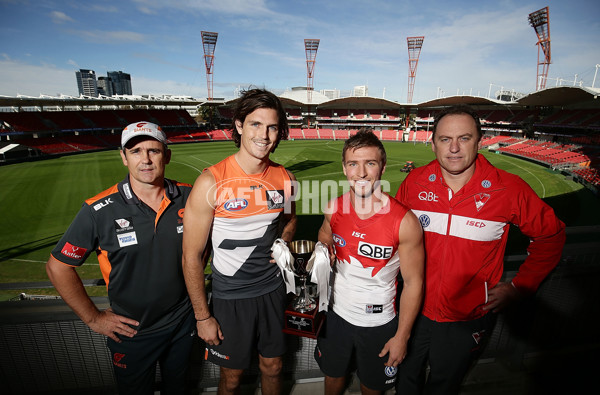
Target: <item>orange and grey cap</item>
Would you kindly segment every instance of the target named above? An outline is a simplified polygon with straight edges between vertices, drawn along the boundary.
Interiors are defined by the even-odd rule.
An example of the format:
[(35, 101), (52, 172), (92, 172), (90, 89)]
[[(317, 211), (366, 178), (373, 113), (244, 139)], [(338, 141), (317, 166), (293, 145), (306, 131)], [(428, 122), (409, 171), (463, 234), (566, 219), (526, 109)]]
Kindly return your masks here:
[(164, 144), (167, 144), (167, 139), (165, 134), (159, 125), (149, 122), (141, 121), (130, 124), (124, 128), (121, 138), (121, 146), (124, 148), (128, 141), (135, 137), (142, 136), (146, 136), (151, 137)]

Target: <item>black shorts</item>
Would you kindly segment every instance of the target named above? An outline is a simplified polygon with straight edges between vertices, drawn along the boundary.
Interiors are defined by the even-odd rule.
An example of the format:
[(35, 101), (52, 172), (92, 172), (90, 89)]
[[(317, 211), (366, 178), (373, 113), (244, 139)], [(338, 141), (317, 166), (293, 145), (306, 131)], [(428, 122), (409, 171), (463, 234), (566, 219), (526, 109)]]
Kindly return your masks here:
[(348, 375), (356, 367), (358, 377), (363, 385), (370, 389), (384, 391), (393, 387), (396, 379), (397, 368), (384, 366), (390, 356), (378, 357), (386, 342), (395, 335), (398, 327), (398, 316), (385, 325), (374, 327), (359, 327), (349, 323), (332, 311), (329, 311), (323, 328), (317, 340), (317, 345), (315, 349), (315, 358), (323, 373), (330, 377), (342, 377)]
[(281, 357), (286, 352), (286, 340), (283, 332), (284, 322), (284, 314), (286, 303), (286, 292), (284, 283), (277, 289), (267, 294), (254, 298), (228, 300), (224, 299), (212, 298), (213, 314), (221, 328), (224, 338), (219, 345), (211, 346), (206, 344), (205, 359), (225, 368), (236, 369), (247, 369), (250, 365), (254, 349), (256, 348), (261, 356), (267, 358)]
[(114, 373), (119, 393), (126, 394), (152, 394), (155, 390), (156, 366), (157, 360), (160, 366), (163, 393), (170, 394), (176, 394), (185, 393), (185, 382), (189, 357), (196, 336), (196, 322), (192, 309), (178, 325), (173, 325), (164, 329), (146, 334), (139, 334), (131, 338), (124, 336), (118, 336), (123, 341), (119, 343), (107, 337), (107, 345), (111, 353)]

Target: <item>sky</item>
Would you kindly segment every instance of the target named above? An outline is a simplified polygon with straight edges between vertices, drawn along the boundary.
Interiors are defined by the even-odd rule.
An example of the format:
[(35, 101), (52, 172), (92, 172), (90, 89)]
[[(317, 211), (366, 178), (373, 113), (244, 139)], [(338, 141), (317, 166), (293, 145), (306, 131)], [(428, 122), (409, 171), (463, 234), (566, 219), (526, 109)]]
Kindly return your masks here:
[[(552, 63), (549, 68), (547, 87), (562, 85), (592, 86), (600, 59), (600, 0), (497, 0), (461, 1), (433, 0), (406, 1), (388, 0), (116, 0), (0, 0), (0, 96), (78, 95), (75, 72), (80, 69), (94, 69), (97, 76), (106, 76), (107, 71), (122, 71), (131, 75), (133, 95), (183, 95), (200, 99), (208, 96), (201, 31), (218, 32), (213, 69), (213, 98), (233, 99), (241, 88), (260, 87), (281, 94), (289, 89), (307, 85), (307, 65), (303, 39), (320, 39), (313, 75), (314, 90), (336, 89), (348, 96), (355, 86), (368, 85), (368, 95), (403, 103), (407, 101), (409, 71), (407, 37), (425, 36), (416, 73), (413, 103), (444, 96), (465, 95), (492, 96), (501, 89), (527, 94), (536, 90), (538, 36), (528, 22), (528, 14), (549, 6)], [(600, 74), (594, 86), (600, 88)]]

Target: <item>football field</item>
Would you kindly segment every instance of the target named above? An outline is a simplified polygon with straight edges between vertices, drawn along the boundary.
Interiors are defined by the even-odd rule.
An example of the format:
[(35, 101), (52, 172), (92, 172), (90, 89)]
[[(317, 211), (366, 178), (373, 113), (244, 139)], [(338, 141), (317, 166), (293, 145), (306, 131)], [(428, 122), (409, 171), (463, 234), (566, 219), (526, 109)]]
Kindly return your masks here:
[[(84, 201), (123, 179), (127, 173), (117, 150), (58, 157), (52, 159), (0, 166), (0, 208), (0, 283), (48, 281), (44, 266), (52, 249), (68, 226)], [(343, 141), (302, 141), (283, 141), (271, 158), (292, 171), (298, 180), (300, 188), (297, 204), (299, 225), (296, 237), (316, 240), (317, 231), (322, 221), (321, 208), (328, 200), (342, 192), (345, 178), (341, 165), (341, 152)], [(518, 174), (543, 198), (554, 208), (559, 216), (568, 226), (600, 224), (600, 214), (598, 200), (591, 192), (560, 174), (535, 164), (482, 150), (483, 154), (495, 165), (510, 172)], [(167, 177), (192, 184), (203, 169), (237, 151), (232, 141), (172, 145), (172, 161), (167, 167)], [(400, 171), (408, 159), (415, 162), (415, 166), (422, 166), (434, 158), (431, 148), (422, 144), (385, 142), (388, 161), (382, 184), (393, 196), (407, 174)], [(102, 278), (96, 260), (93, 255), (78, 272), (83, 279)], [(28, 290), (27, 293), (52, 293), (52, 289), (42, 290)], [(16, 295), (12, 291), (0, 296), (0, 301)]]

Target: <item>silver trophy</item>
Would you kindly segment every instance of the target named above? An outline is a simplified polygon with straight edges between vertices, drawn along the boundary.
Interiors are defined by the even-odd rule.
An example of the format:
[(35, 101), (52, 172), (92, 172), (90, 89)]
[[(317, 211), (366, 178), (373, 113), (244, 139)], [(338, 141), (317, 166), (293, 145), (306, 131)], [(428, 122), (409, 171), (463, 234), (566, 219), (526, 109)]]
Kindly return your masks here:
[(307, 265), (312, 255), (316, 244), (314, 241), (304, 240), (294, 240), (289, 245), (289, 249), (294, 259), (293, 268), (294, 273), (299, 277), (302, 283), (301, 284), (300, 294), (295, 299), (292, 304), (292, 309), (297, 312), (304, 313), (314, 310), (316, 307), (316, 302), (307, 292), (306, 285), (307, 277), (310, 275), (312, 268)]

